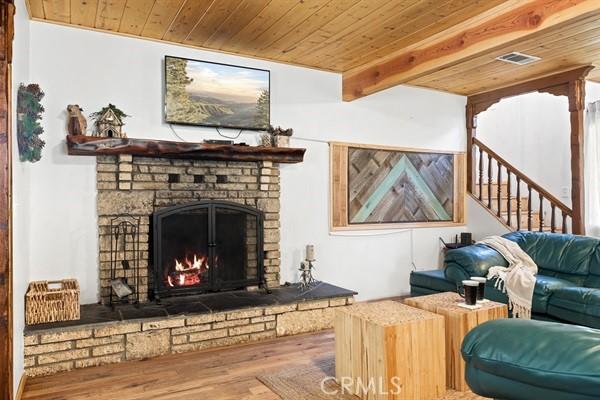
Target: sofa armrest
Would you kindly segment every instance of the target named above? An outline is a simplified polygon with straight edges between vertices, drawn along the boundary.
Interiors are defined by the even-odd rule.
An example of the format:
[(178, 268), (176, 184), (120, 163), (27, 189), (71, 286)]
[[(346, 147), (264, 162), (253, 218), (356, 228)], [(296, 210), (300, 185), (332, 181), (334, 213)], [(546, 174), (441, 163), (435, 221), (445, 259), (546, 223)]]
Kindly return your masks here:
[(498, 252), (487, 246), (480, 244), (473, 245), (447, 251), (445, 256), (444, 267), (446, 279), (451, 281), (457, 283), (472, 276), (486, 276), (490, 267), (495, 266), (508, 266), (507, 262)]

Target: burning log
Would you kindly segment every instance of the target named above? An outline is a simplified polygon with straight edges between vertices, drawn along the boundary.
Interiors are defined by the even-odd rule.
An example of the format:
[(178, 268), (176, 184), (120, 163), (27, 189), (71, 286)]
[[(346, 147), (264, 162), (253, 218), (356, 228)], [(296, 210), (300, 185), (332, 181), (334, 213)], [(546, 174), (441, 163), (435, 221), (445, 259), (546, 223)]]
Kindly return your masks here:
[(175, 260), (175, 266), (174, 271), (167, 276), (167, 282), (170, 287), (189, 286), (200, 284), (202, 274), (209, 269), (208, 260), (208, 256), (198, 256), (194, 253), (193, 257), (193, 261), (191, 261), (187, 258), (184, 259), (183, 263), (176, 259)]

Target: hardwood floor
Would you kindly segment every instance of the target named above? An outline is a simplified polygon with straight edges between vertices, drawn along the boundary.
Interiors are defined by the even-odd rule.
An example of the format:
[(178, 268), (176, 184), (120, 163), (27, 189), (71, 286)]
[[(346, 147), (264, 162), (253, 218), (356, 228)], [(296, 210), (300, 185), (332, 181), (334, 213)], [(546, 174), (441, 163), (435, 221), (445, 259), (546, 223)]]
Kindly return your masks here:
[(256, 376), (270, 370), (276, 371), (285, 368), (312, 363), (319, 359), (334, 356), (334, 335), (332, 330), (319, 333), (284, 338), (243, 346), (166, 356), (143, 361), (133, 362), (76, 370), (47, 377), (29, 378), (27, 382), (23, 400), (91, 400), (135, 400), (146, 399), (161, 400), (210, 399), (215, 400), (244, 399), (279, 400), (280, 398), (257, 380)]
[[(323, 361), (334, 357), (334, 332), (330, 330), (314, 334), (301, 335), (220, 349), (166, 356), (143, 361), (134, 361), (66, 372), (47, 377), (27, 378), (22, 400), (190, 400), (282, 400), (255, 377), (279, 372), (285, 369), (310, 365), (322, 365)], [(487, 400), (469, 392), (457, 392), (450, 390), (439, 400)]]

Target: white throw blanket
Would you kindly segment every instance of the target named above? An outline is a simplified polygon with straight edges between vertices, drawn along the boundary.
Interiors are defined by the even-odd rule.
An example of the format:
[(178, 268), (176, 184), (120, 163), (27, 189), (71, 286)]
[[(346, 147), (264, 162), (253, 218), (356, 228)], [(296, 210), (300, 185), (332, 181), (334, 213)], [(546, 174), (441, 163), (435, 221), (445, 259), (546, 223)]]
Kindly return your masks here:
[(508, 267), (496, 266), (490, 267), (487, 277), (489, 279), (496, 279), (496, 287), (507, 294), (509, 299), (509, 307), (513, 312), (513, 316), (517, 318), (530, 319), (533, 295), (536, 282), (537, 266), (528, 254), (523, 251), (516, 243), (507, 239), (497, 236), (492, 236), (479, 241), (478, 243), (487, 245), (497, 251), (505, 258), (509, 265)]

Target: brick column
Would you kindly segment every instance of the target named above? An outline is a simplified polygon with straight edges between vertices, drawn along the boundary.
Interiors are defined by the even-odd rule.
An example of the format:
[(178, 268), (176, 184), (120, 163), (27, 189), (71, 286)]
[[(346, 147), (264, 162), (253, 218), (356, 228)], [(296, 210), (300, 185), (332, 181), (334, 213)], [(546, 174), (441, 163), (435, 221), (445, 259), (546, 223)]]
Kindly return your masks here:
[(267, 198), (262, 198), (258, 201), (257, 206), (265, 214), (264, 229), (264, 248), (265, 252), (264, 265), (265, 278), (267, 285), (271, 288), (279, 286), (280, 274), (280, 202), (279, 167), (268, 161), (264, 161), (261, 166), (259, 179), (261, 192), (265, 194)]

